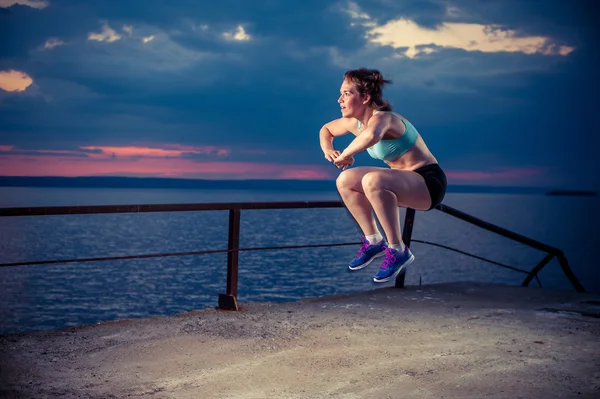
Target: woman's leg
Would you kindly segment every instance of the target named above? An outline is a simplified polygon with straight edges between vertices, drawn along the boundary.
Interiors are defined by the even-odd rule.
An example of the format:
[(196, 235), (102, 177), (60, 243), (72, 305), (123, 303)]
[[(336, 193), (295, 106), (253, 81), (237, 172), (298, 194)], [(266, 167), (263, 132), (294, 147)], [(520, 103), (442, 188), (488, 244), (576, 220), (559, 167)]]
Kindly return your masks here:
[(431, 204), (431, 200), (429, 192), (423, 177), (412, 171), (377, 168), (362, 175), (362, 189), (368, 202), (372, 207), (385, 233), (389, 245), (400, 244), (403, 251), (404, 249), (401, 233), (399, 213), (399, 206), (421, 210), (428, 210)]
[(363, 179), (367, 174), (380, 172), (385, 170), (384, 168), (372, 167), (355, 167), (341, 172), (336, 181), (336, 185), (343, 201), (346, 207), (357, 222), (365, 236), (377, 234), (378, 230), (373, 213), (373, 208), (363, 189)]

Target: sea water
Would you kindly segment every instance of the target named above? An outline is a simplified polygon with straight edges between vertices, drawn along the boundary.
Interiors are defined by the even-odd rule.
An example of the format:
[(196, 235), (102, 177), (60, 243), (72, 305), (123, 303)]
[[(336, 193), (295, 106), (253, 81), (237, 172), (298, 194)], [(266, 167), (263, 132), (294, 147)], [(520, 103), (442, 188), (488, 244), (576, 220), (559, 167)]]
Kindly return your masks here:
[[(218, 294), (226, 291), (227, 257), (225, 253), (11, 267), (0, 267), (0, 334), (62, 328), (110, 320), (172, 314), (216, 306)], [(228, 211), (178, 212), (8, 217), (0, 217), (0, 263), (154, 254), (227, 249)], [(588, 292), (600, 292), (600, 279), (595, 267), (598, 251), (598, 199), (594, 197), (557, 197), (528, 194), (447, 193), (444, 203), (476, 217), (563, 250), (574, 273)], [(448, 249), (419, 242), (432, 242), (519, 269), (530, 270), (544, 258), (545, 253), (472, 225), (436, 210), (416, 213), (411, 247), (416, 259), (407, 272), (406, 285), (467, 281), (519, 285), (527, 275)], [(374, 284), (371, 280), (381, 262), (374, 262), (362, 271), (348, 272), (347, 265), (358, 249), (358, 245), (330, 247), (249, 251), (239, 253), (238, 301), (291, 301), (303, 298), (371, 290), (394, 283)], [(0, 187), (0, 207), (238, 202), (305, 201), (336, 201), (340, 199), (335, 191), (278, 191), (75, 188), (36, 188)], [(345, 208), (308, 209), (242, 210), (239, 243), (241, 248), (360, 242), (361, 233)], [(539, 274), (544, 289), (574, 290), (554, 259)]]

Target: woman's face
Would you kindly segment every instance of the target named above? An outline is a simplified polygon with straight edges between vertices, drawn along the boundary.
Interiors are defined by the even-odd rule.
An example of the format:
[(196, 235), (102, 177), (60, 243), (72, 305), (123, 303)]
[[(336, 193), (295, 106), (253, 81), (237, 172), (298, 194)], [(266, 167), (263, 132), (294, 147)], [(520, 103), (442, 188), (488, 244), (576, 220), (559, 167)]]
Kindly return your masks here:
[(344, 80), (341, 86), (340, 91), (340, 97), (338, 98), (338, 102), (340, 105), (343, 118), (344, 117), (353, 117), (356, 115), (360, 115), (366, 104), (365, 100), (365, 96), (359, 93), (356, 89), (353, 83), (346, 80)]

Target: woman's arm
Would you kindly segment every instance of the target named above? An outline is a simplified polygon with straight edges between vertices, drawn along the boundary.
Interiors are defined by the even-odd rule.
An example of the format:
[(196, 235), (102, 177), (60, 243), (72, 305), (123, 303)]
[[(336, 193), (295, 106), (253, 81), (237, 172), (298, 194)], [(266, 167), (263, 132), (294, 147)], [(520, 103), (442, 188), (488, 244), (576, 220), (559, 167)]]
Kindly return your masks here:
[(361, 152), (372, 146), (381, 140), (390, 126), (391, 122), (391, 115), (383, 114), (378, 114), (372, 116), (369, 122), (369, 126), (360, 133), (343, 151), (340, 156), (341, 160), (352, 157), (356, 154)]
[(333, 142), (334, 137), (342, 136), (354, 130), (352, 125), (356, 124), (355, 120), (350, 118), (340, 118), (324, 124), (319, 132), (320, 140), (320, 145), (326, 159), (331, 162), (340, 155), (340, 152), (334, 149)]

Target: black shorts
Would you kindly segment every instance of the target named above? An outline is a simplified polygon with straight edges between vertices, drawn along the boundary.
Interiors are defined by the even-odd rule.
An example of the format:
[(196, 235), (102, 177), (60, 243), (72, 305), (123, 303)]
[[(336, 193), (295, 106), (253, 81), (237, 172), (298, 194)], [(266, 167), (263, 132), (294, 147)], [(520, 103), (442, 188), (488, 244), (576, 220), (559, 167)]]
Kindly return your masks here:
[(436, 164), (430, 164), (414, 170), (414, 171), (423, 177), (431, 197), (431, 206), (429, 210), (440, 204), (441, 204), (446, 192), (447, 184), (446, 176), (439, 164), (435, 163)]

